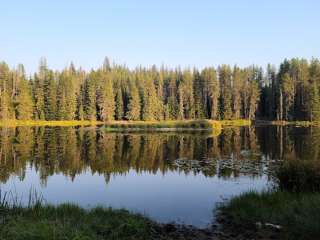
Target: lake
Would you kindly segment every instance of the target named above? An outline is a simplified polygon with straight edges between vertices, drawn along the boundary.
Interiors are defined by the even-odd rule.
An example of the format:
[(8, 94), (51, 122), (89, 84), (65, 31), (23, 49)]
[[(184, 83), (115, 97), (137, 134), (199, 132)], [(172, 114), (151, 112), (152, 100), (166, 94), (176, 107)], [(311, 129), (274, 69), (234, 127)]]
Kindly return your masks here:
[(128, 133), (108, 132), (102, 127), (32, 127), (0, 128), (0, 186), (2, 193), (11, 191), (23, 204), (27, 204), (30, 191), (41, 193), (46, 202), (53, 204), (68, 202), (76, 203), (86, 208), (101, 206), (126, 209), (144, 214), (159, 222), (175, 222), (189, 224), (199, 227), (205, 227), (214, 220), (214, 208), (220, 203), (249, 190), (262, 190), (274, 185), (272, 175), (281, 159), (308, 158), (318, 158), (319, 154), (320, 130), (316, 128), (269, 126), (252, 127), (225, 128), (219, 136), (214, 136), (207, 132), (198, 131), (181, 133), (139, 132)]

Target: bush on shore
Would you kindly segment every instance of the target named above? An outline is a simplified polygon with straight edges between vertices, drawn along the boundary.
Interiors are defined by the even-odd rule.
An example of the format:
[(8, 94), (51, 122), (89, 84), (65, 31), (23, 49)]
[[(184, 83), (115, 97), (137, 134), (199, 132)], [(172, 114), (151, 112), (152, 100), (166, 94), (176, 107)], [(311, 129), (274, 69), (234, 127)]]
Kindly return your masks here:
[(285, 190), (293, 192), (320, 192), (320, 161), (302, 160), (287, 160), (280, 166), (276, 173), (276, 177), (278, 185), (281, 190)]

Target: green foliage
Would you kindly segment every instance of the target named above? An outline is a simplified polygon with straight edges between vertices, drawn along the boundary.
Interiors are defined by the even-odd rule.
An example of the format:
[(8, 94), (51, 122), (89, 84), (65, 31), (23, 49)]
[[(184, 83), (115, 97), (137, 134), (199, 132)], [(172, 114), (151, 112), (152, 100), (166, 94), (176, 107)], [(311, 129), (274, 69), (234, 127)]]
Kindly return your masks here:
[(320, 101), (319, 88), (316, 82), (314, 82), (310, 87), (310, 121), (319, 121), (320, 119)]
[(207, 119), (222, 120), (245, 119), (254, 120), (255, 118), (282, 121), (320, 121), (320, 115), (320, 63), (318, 59), (313, 59), (309, 62), (304, 59), (293, 58), (282, 62), (278, 72), (269, 64), (265, 75), (261, 67), (253, 66), (241, 68), (237, 66), (221, 65), (216, 70), (210, 66), (201, 70), (194, 68), (193, 70), (180, 68), (170, 69), (163, 67), (159, 69), (155, 66), (148, 68), (141, 67), (131, 70), (124, 66), (111, 64), (106, 57), (101, 68), (87, 72), (76, 68), (72, 64), (61, 72), (49, 70), (46, 61), (43, 57), (40, 62), (39, 69), (29, 80), (25, 78), (23, 66), (18, 66), (18, 70), (12, 70), (4, 63), (0, 63), (0, 119), (66, 120), (97, 120), (101, 121), (124, 120), (172, 120)]
[(86, 79), (84, 85), (84, 91), (83, 95), (84, 95), (83, 99), (84, 119), (87, 120), (95, 120), (96, 118), (96, 102), (95, 91), (94, 78), (92, 78), (94, 74), (93, 72), (91, 75), (91, 77), (87, 78)]
[(158, 98), (157, 97), (155, 86), (153, 81), (150, 77), (146, 77), (144, 84), (142, 99), (143, 106), (142, 111), (142, 120), (150, 121), (155, 120), (160, 120), (162, 119), (161, 115), (161, 111), (159, 111), (160, 107), (160, 103)]
[(19, 75), (19, 80), (17, 88), (17, 92), (15, 98), (15, 104), (16, 118), (19, 120), (25, 120), (32, 119), (33, 115), (33, 104), (31, 92), (31, 89), (29, 85), (27, 80), (25, 78), (24, 73), (21, 73), (20, 77)]
[(115, 115), (116, 119), (117, 120), (122, 120), (124, 116), (124, 111), (123, 96), (121, 88), (118, 88), (116, 95)]
[(56, 119), (56, 108), (57, 106), (56, 97), (60, 98), (59, 93), (57, 97), (57, 93), (56, 84), (54, 77), (54, 75), (52, 71), (47, 71), (45, 77), (43, 85), (44, 105), (44, 109), (45, 119), (48, 120), (52, 120)]
[(220, 115), (221, 119), (225, 119), (227, 120), (232, 119), (232, 94), (231, 90), (232, 90), (231, 74), (231, 70), (229, 66), (223, 65), (219, 68), (219, 77), (221, 90), (220, 99)]
[(128, 110), (126, 116), (127, 119), (130, 120), (140, 120), (141, 112), (141, 103), (139, 93), (137, 88), (135, 84), (133, 83), (130, 84), (129, 93), (129, 97)]
[(12, 94), (12, 89), (10, 89), (10, 81), (12, 81), (12, 78), (8, 65), (4, 63), (0, 63), (0, 120), (2, 120), (9, 119), (14, 117), (13, 105), (12, 98), (10, 97)]
[(282, 190), (286, 190), (296, 192), (305, 192), (303, 191), (313, 192), (320, 191), (320, 163), (316, 160), (287, 160), (279, 168), (276, 173), (276, 177), (278, 181), (279, 186)]
[(60, 119), (69, 120), (75, 119), (76, 115), (77, 101), (77, 88), (76, 84), (77, 80), (77, 76), (75, 72), (71, 66), (70, 68), (64, 71), (63, 70), (62, 76), (60, 76), (58, 89), (59, 89), (57, 96), (59, 104), (57, 105), (61, 107), (61, 112), (59, 108), (58, 113), (60, 111)]

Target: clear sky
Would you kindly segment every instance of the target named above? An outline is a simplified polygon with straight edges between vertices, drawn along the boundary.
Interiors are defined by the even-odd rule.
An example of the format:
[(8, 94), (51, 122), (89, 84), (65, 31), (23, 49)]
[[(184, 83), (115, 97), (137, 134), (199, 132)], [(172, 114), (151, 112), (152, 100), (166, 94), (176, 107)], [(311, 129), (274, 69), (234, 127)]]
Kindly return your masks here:
[(277, 64), (284, 58), (299, 57), (309, 58), (313, 57), (320, 57), (320, 0), (314, 0), (222, 0), (161, 0), (155, 1), (149, 0), (115, 0), (111, 1), (105, 0), (30, 0), (26, 1), (10, 0), (0, 2), (0, 60), (6, 61), (11, 67), (23, 62), (28, 72), (36, 70), (41, 56), (46, 56), (50, 68), (60, 69), (66, 66), (71, 61), (87, 69), (98, 67), (106, 56), (118, 63), (126, 63), (130, 68), (140, 64), (147, 66), (152, 64), (174, 66), (178, 65), (203, 67), (209, 65), (216, 66), (221, 63), (236, 64), (241, 66), (253, 64), (265, 65), (269, 62)]

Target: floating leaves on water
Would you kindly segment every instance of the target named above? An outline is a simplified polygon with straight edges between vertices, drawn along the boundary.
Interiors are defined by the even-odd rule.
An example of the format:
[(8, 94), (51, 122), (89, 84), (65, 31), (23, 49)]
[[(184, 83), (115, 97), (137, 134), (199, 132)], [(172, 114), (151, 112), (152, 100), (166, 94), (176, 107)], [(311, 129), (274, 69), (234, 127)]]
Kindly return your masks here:
[(170, 162), (171, 166), (176, 168), (179, 170), (186, 172), (203, 173), (204, 175), (208, 175), (212, 176), (217, 175), (220, 177), (236, 177), (245, 176), (259, 177), (265, 174), (269, 176), (274, 170), (273, 166), (277, 162), (274, 160), (267, 159), (257, 152), (253, 152), (249, 150), (242, 150), (239, 155), (224, 156), (215, 158), (203, 158), (198, 160), (196, 159), (179, 158)]

